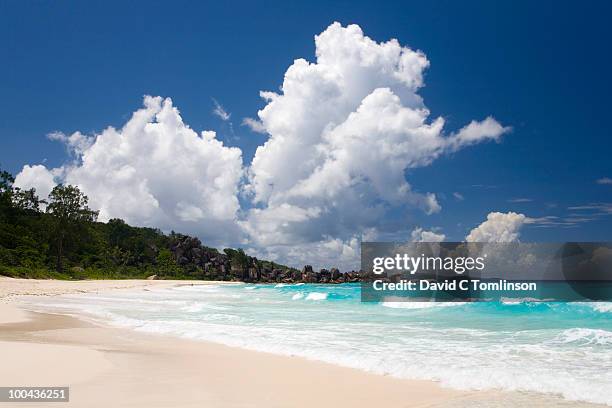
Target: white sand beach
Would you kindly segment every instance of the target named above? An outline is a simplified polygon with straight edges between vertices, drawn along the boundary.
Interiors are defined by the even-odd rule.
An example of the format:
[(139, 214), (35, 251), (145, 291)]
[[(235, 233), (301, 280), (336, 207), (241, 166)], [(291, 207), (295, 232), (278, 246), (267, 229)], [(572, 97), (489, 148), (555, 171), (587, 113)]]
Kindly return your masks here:
[(77, 407), (362, 407), (441, 407), (540, 406), (544, 407), (595, 406), (542, 395), (491, 391), (456, 391), (430, 381), (403, 380), (295, 357), (281, 356), (229, 347), (220, 344), (138, 333), (130, 330), (110, 327), (80, 317), (27, 311), (23, 309), (22, 296), (55, 296), (63, 294), (128, 289), (132, 290), (183, 284), (203, 285), (208, 282), (166, 281), (52, 281), (0, 278), (0, 378), (0, 386), (70, 386), (70, 403), (20, 403), (22, 407), (62, 406)]

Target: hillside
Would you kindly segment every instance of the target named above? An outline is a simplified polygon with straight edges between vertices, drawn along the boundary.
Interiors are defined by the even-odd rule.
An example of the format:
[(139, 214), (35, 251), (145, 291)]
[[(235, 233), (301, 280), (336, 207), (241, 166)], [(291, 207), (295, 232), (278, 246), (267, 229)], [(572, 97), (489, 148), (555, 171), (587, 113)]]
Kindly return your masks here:
[(231, 280), (251, 282), (292, 282), (331, 283), (354, 282), (359, 280), (359, 272), (343, 274), (335, 268), (314, 271), (308, 264), (301, 270), (246, 255), (242, 249), (225, 248), (222, 252), (204, 245), (197, 238), (173, 232), (167, 235), (158, 229), (131, 226), (119, 219), (112, 219), (106, 223), (97, 222), (97, 213), (88, 207), (88, 199), (77, 187), (58, 185), (50, 195), (48, 203), (39, 199), (35, 190), (24, 191), (13, 186), (14, 178), (4, 170), (0, 175), (0, 275), (28, 278), (85, 279), (122, 279), (133, 278)]

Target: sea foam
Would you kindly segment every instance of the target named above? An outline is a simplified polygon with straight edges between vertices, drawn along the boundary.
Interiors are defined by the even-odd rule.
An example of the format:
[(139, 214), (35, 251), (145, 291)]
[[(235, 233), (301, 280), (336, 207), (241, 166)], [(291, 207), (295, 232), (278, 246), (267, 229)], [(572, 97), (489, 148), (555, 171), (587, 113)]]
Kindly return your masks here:
[(328, 295), (327, 293), (313, 292), (311, 293), (310, 293), (306, 296), (306, 300), (315, 300), (315, 301), (319, 300), (323, 300), (327, 299)]
[[(607, 304), (538, 303), (522, 302), (518, 304), (476, 303), (389, 302), (380, 304), (361, 303), (359, 285), (284, 285), (267, 285), (188, 286), (147, 292), (120, 291), (109, 294), (84, 294), (32, 300), (43, 310), (75, 310), (117, 325), (145, 332), (160, 333), (198, 340), (212, 341), (243, 348), (286, 355), (294, 355), (395, 377), (435, 380), (446, 386), (463, 389), (501, 389), (551, 393), (573, 400), (612, 404), (612, 371), (608, 368), (612, 357), (612, 313), (608, 313)], [(247, 296), (244, 290), (256, 286), (257, 296)]]

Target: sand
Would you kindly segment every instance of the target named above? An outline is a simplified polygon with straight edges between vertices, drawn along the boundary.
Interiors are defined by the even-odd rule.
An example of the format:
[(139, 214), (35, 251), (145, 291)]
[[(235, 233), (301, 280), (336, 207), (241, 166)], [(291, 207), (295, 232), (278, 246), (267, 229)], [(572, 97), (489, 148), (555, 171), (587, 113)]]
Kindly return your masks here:
[(128, 289), (145, 289), (151, 287), (159, 288), (180, 285), (199, 285), (222, 284), (233, 284), (229, 282), (203, 281), (169, 280), (93, 280), (71, 281), (51, 280), (29, 279), (17, 279), (0, 276), (0, 302), (9, 300), (14, 297), (25, 296), (52, 296), (66, 294), (70, 294), (94, 292), (95, 293), (107, 290)]
[(296, 357), (288, 357), (233, 348), (217, 344), (144, 334), (94, 323), (78, 317), (24, 311), (19, 298), (24, 295), (53, 296), (68, 293), (159, 287), (193, 282), (143, 281), (84, 281), (76, 282), (25, 280), (0, 278), (0, 386), (70, 386), (70, 403), (18, 403), (19, 407), (307, 407), (448, 407), (591, 406), (542, 395), (488, 391), (461, 391), (444, 388), (435, 382), (396, 379)]

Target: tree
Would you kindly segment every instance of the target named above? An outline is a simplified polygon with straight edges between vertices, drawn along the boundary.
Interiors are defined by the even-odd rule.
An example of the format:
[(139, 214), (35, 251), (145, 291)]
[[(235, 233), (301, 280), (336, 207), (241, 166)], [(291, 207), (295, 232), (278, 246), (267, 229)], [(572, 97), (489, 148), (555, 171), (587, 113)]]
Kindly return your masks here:
[(6, 213), (12, 206), (13, 188), (14, 178), (9, 172), (5, 171), (0, 171), (0, 218), (2, 218), (2, 215)]
[(59, 184), (49, 193), (49, 202), (46, 212), (52, 216), (53, 235), (54, 235), (56, 246), (56, 268), (59, 273), (63, 270), (63, 260), (65, 243), (76, 239), (79, 232), (89, 223), (96, 221), (99, 212), (91, 210), (88, 206), (88, 197), (81, 192), (76, 186)]
[(157, 259), (157, 268), (159, 272), (162, 276), (166, 276), (175, 277), (181, 274), (181, 268), (177, 265), (175, 260), (170, 250), (164, 248), (160, 250)]
[(28, 190), (23, 190), (19, 188), (13, 188), (12, 204), (18, 209), (25, 212), (30, 213), (40, 213), (40, 204), (46, 204), (46, 200), (41, 200), (36, 194), (36, 189), (32, 188)]
[(246, 254), (242, 248), (235, 249), (229, 248), (225, 248), (224, 251), (229, 258), (232, 265), (239, 268), (244, 271), (249, 267), (250, 263), (249, 257)]
[(108, 230), (109, 242), (111, 246), (118, 247), (123, 247), (125, 241), (129, 236), (131, 227), (126, 224), (122, 219), (117, 218), (113, 218), (108, 221)]

